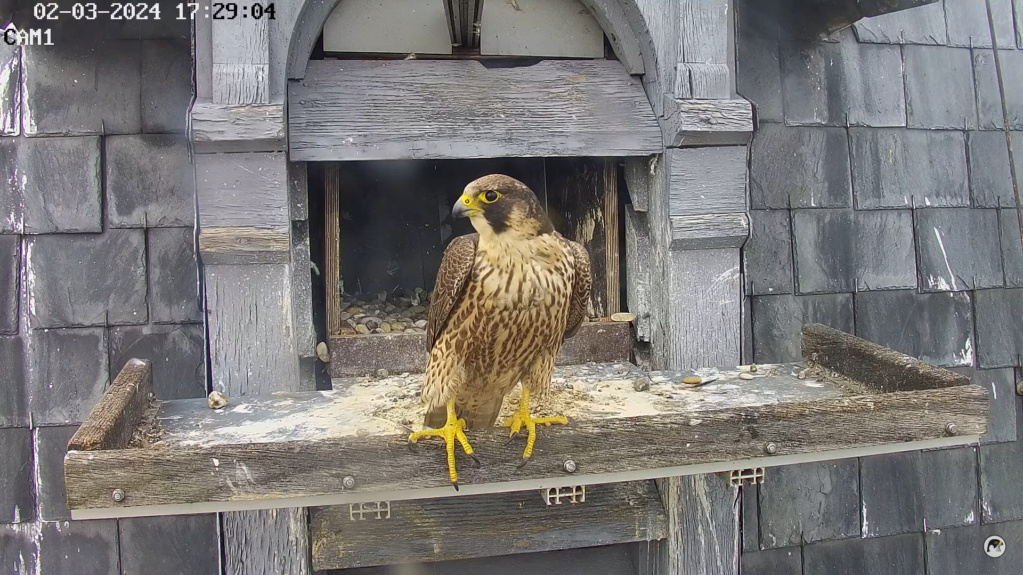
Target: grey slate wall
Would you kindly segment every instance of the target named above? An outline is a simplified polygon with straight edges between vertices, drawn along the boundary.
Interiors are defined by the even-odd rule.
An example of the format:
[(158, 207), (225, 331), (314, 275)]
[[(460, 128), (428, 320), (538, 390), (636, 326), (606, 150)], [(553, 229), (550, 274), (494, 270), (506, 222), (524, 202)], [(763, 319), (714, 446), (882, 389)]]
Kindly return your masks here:
[[(737, 79), (739, 93), (754, 102), (757, 122), (750, 160), (752, 238), (743, 255), (752, 315), (752, 358), (758, 362), (798, 360), (800, 324), (817, 321), (969, 375), (992, 392), (992, 426), (980, 447), (908, 453), (768, 469), (763, 487), (743, 490), (743, 574), (748, 575), (896, 574), (900, 575), (1007, 574), (1019, 572), (1019, 551), (1023, 547), (1023, 404), (1015, 391), (1023, 350), (1023, 257), (1013, 200), (1001, 109), (984, 0), (951, 0), (863, 21), (823, 42), (796, 41), (775, 27), (760, 1), (738, 2)], [(1018, 171), (1023, 172), (1023, 0), (992, 0)], [(1006, 538), (1015, 558), (989, 559), (981, 551), (983, 540), (994, 533)]]
[[(206, 391), (201, 318), (197, 295), (197, 272), (193, 246), (193, 177), (186, 144), (185, 115), (191, 96), (191, 55), (189, 22), (163, 19), (163, 25), (128, 23), (56, 27), (53, 48), (0, 46), (0, 574), (148, 575), (213, 574), (220, 572), (216, 516), (204, 516), (70, 522), (64, 494), (62, 456), (71, 435), (127, 359), (141, 356), (153, 360), (156, 394), (162, 398), (202, 397)], [(165, 16), (174, 6), (164, 2)]]

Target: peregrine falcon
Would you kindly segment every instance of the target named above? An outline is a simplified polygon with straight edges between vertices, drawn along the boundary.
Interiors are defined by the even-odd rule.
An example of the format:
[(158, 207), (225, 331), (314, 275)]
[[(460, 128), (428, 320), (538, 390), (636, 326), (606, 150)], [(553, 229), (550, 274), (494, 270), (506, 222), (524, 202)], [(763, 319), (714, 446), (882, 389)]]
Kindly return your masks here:
[(488, 175), (470, 183), (452, 209), (453, 217), (468, 217), (477, 233), (456, 237), (445, 250), (432, 294), (427, 331), (427, 343), (430, 353), (421, 395), (427, 409), (424, 426), (434, 428), (410, 434), (410, 443), (427, 436), (441, 437), (445, 440), (450, 481), (458, 489), (454, 458), (454, 440), (478, 463), (463, 431), (494, 425), (506, 394), (518, 383), (522, 384), (520, 408), (504, 423), (513, 437), (524, 427), (528, 434), (522, 465), (531, 457), (536, 437), (536, 424), (567, 424), (566, 417), (531, 418), (529, 411), (530, 397), (546, 397), (556, 358), (563, 341), (577, 331), (585, 316), (591, 283), (590, 261), (585, 247), (558, 234), (532, 190), (522, 183), (505, 175)]

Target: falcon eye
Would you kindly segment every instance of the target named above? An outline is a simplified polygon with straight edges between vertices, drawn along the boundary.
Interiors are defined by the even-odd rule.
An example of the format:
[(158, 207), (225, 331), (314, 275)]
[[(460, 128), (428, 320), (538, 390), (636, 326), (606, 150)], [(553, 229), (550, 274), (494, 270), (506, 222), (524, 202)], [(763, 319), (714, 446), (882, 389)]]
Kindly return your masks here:
[(479, 197), (485, 203), (489, 204), (494, 202), (498, 200), (502, 195), (497, 192), (492, 190), (486, 192)]

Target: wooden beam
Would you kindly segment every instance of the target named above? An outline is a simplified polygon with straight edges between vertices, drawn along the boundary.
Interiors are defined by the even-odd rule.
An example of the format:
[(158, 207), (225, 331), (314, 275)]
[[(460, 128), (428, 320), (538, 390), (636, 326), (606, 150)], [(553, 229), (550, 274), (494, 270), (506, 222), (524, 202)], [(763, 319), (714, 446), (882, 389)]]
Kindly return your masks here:
[(625, 12), (617, 0), (581, 0), (582, 4), (587, 7), (602, 29), (610, 42), (616, 55), (630, 75), (641, 75), (645, 73), (645, 68), (641, 44), (636, 32), (632, 29)]
[(261, 153), (196, 154), (194, 159), (196, 175), (196, 193), (198, 197), (199, 222), (201, 227), (231, 227), (290, 228), (290, 201), (288, 190), (286, 158), (281, 152), (259, 152)]
[(743, 146), (719, 146), (713, 147), (670, 149), (665, 154), (668, 170), (668, 216), (714, 215), (744, 213), (747, 205), (746, 183), (747, 179), (747, 148)]
[(323, 570), (486, 557), (655, 540), (667, 534), (667, 519), (652, 480), (588, 486), (585, 492), (585, 501), (548, 506), (536, 490), (486, 495), (347, 505), (316, 509), (311, 512), (311, 538), (314, 570)]
[(732, 77), (727, 62), (729, 52), (728, 39), (728, 28), (732, 20), (729, 0), (679, 0), (680, 11), (678, 61), (676, 76), (675, 94), (680, 97), (699, 99), (728, 99), (731, 95)]
[(636, 337), (639, 341), (650, 342), (652, 327), (652, 306), (651, 297), (653, 289), (651, 282), (651, 272), (653, 256), (646, 213), (638, 213), (627, 206), (625, 218), (625, 246), (627, 299), (628, 311), (636, 315)]
[(290, 234), (288, 228), (266, 229), (247, 227), (228, 227), (224, 228), (200, 228), (199, 247), (203, 262), (207, 264), (239, 264), (286, 263), (290, 262)]
[(244, 105), (215, 104), (209, 101), (197, 101), (193, 106), (191, 113), (191, 132), (194, 149), (199, 152), (284, 151), (286, 147), (286, 132), (283, 103)]
[(270, 102), (269, 18), (255, 19), (213, 19), (212, 40), (212, 99), (214, 103), (229, 104), (262, 104)]
[(734, 575), (739, 573), (739, 539), (740, 531), (739, 516), (740, 490), (728, 487), (726, 483), (712, 475), (704, 474), (691, 476), (663, 478), (657, 481), (658, 490), (668, 516), (668, 533), (659, 550), (661, 569), (655, 573), (661, 575)]
[(688, 100), (665, 97), (664, 102), (664, 143), (666, 147), (709, 146), (748, 145), (753, 132), (752, 109), (751, 104), (747, 100), (732, 99)]
[(151, 362), (137, 359), (132, 359), (127, 362), (85, 421), (78, 429), (68, 444), (68, 450), (89, 451), (127, 448), (134, 432), (141, 422), (145, 410), (149, 407), (153, 390)]
[(672, 249), (691, 250), (725, 248), (741, 248), (749, 236), (749, 224), (748, 217), (743, 213), (734, 213), (730, 214), (711, 214), (687, 216), (671, 216), (671, 241), (670, 245)]
[(324, 209), (322, 217), (324, 218), (324, 276), (327, 336), (332, 336), (340, 333), (341, 328), (342, 296), (343, 288), (341, 270), (341, 217), (340, 206), (341, 190), (340, 167), (338, 163), (332, 161), (323, 168), (324, 194)]
[(802, 329), (803, 358), (806, 363), (819, 366), (860, 382), (879, 392), (909, 391), (928, 388), (961, 386), (971, 383), (969, 377), (932, 365), (846, 333), (820, 324), (807, 324)]
[[(337, 378), (376, 374), (381, 368), (391, 373), (421, 373), (425, 370), (428, 357), (425, 333), (391, 333), (386, 334), (352, 335), (333, 335), (329, 340), (331, 359), (328, 369), (332, 377)], [(573, 365), (591, 362), (629, 362), (631, 358), (632, 342), (629, 324), (620, 322), (587, 322), (582, 325), (574, 337), (567, 339), (557, 357), (557, 365)]]
[(476, 60), (429, 61), (425, 60), (361, 61), (311, 61), (304, 81), (291, 83), (288, 112), (290, 160), (297, 161), (338, 161), (353, 160), (565, 156), (615, 156), (648, 155), (661, 152), (661, 132), (640, 82), (628, 74), (619, 62), (604, 60), (543, 61), (528, 67), (489, 69)]

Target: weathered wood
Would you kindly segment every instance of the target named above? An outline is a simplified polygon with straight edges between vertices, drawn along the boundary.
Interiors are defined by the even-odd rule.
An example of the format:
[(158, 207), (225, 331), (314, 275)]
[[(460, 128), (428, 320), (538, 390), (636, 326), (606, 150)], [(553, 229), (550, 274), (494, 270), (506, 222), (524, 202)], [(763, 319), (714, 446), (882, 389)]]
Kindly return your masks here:
[(906, 355), (821, 324), (807, 324), (802, 331), (803, 358), (807, 363), (818, 365), (860, 382), (881, 392), (907, 391), (967, 385), (971, 381), (969, 377), (931, 365)]
[(222, 517), (222, 551), (224, 559), (223, 572), (228, 575), (276, 575), (286, 573), (290, 575), (312, 575), (309, 553), (308, 516), (306, 509), (279, 509), (224, 513)]
[(209, 101), (197, 101), (193, 106), (191, 113), (191, 130), (194, 149), (198, 152), (284, 151), (286, 131), (284, 119), (284, 103), (245, 105), (233, 105), (215, 104)]
[(290, 223), (286, 161), (284, 153), (272, 152), (257, 153), (215, 154), (199, 154), (195, 155), (196, 185), (199, 207), (199, 222), (202, 227), (238, 227), (287, 228)]
[(324, 184), (324, 270), (327, 334), (332, 335), (339, 333), (341, 328), (340, 314), (342, 310), (341, 296), (343, 289), (341, 271), (340, 186), (340, 166), (336, 163), (328, 163), (323, 170)]
[(359, 510), (375, 508), (373, 504), (321, 508), (311, 512), (313, 569), (321, 570), (428, 561), (438, 561), (528, 553), (660, 539), (667, 534), (667, 519), (652, 480), (588, 486), (584, 503), (567, 503), (548, 507), (536, 490), (497, 494), (381, 503), (387, 506), (378, 519), (376, 512)]
[(745, 145), (749, 143), (753, 131), (751, 103), (745, 100), (730, 99), (688, 100), (664, 97), (664, 142), (667, 147)]
[(631, 76), (644, 74), (645, 69), (640, 40), (631, 26), (623, 9), (617, 0), (580, 0), (583, 5), (587, 7), (602, 29), (610, 42), (616, 55)]
[(84, 422), (78, 429), (68, 444), (68, 449), (83, 451), (91, 451), (105, 449), (122, 449), (127, 447), (135, 430), (141, 422), (143, 414), (149, 405), (152, 392), (152, 367), (150, 361), (131, 359), (123, 368)]
[(618, 170), (617, 163), (611, 159), (605, 159), (603, 168), (603, 199), (604, 207), (603, 212), (605, 244), (604, 250), (605, 256), (605, 274), (606, 308), (604, 317), (610, 317), (621, 311), (621, 269), (620, 265), (621, 251), (620, 223), (618, 179)]
[[(656, 74), (648, 88), (656, 88), (650, 92), (651, 101), (674, 93), (675, 67), (680, 60), (679, 28), (681, 21), (679, 10), (679, 3), (665, 0), (635, 0), (635, 2), (622, 3), (624, 9), (631, 11), (627, 4), (635, 4), (640, 14), (640, 18), (648, 29), (652, 44), (651, 51), (655, 54), (656, 62), (655, 70)], [(647, 74), (651, 71), (648, 67)]]
[(741, 248), (749, 236), (749, 219), (744, 213), (734, 213), (732, 214), (711, 214), (687, 216), (671, 216), (671, 248), (687, 250), (700, 249), (733, 248)]
[(604, 58), (604, 35), (601, 27), (589, 11), (580, 11), (578, 0), (516, 0), (515, 4), (503, 2), (483, 2), (480, 24), (480, 55), (519, 56), (561, 58)]
[(604, 60), (544, 61), (529, 67), (487, 69), (477, 60), (403, 60), (395, 61), (311, 61), (305, 80), (291, 83), (289, 102), (289, 159), (303, 161), (415, 158), (456, 158), (564, 156), (614, 156), (647, 155), (661, 151), (661, 132), (639, 81), (629, 76), (619, 62)]
[[(312, 270), (310, 249), (309, 226), (307, 222), (295, 222), (292, 227), (290, 268), (291, 276), (292, 310), (294, 325), (294, 341), (299, 357), (318, 361), (315, 350), (318, 340), (313, 318)], [(312, 390), (316, 388), (313, 374), (309, 374), (306, 366), (301, 377), (313, 376), (312, 380), (306, 379), (301, 382), (300, 390)]]
[(652, 304), (650, 300), (653, 287), (651, 283), (651, 267), (653, 256), (646, 214), (637, 212), (627, 207), (625, 218), (625, 246), (627, 305), (630, 312), (635, 314), (636, 337), (639, 341), (650, 342), (652, 329)]
[(210, 339), (211, 376), (214, 389), (224, 392), (229, 398), (275, 391), (281, 386), (298, 385), (298, 356), (294, 347), (289, 266), (281, 264), (259, 265), (208, 265), (204, 267)]
[[(913, 442), (941, 440), (941, 445), (972, 442), (987, 429), (988, 392), (972, 385), (917, 391), (855, 395), (854, 388), (831, 380), (797, 380), (798, 366), (787, 365), (775, 376), (744, 383), (735, 371), (718, 373), (718, 381), (685, 390), (679, 383), (683, 372), (651, 376), (649, 392), (632, 392), (637, 373), (592, 379), (573, 377), (557, 383), (583, 393), (556, 408), (569, 416), (569, 426), (542, 430), (531, 464), (512, 472), (521, 457), (521, 448), (506, 446), (507, 434), (498, 429), (470, 433), (469, 439), (488, 464), (477, 468), (463, 464), (459, 471), (463, 494), (520, 490), (537, 484), (525, 480), (543, 480), (543, 485), (574, 485), (698, 473), (829, 458), (829, 451), (875, 447), (888, 453), (916, 449)], [(240, 399), (218, 412), (207, 408), (204, 399), (165, 402), (160, 417), (164, 438), (152, 448), (68, 453), (65, 460), (69, 506), (74, 510), (107, 509), (106, 513), (139, 514), (128, 506), (216, 503), (227, 509), (242, 501), (274, 507), (325, 504), (342, 492), (348, 501), (400, 500), (439, 496), (451, 491), (444, 459), (434, 445), (409, 452), (406, 433), (422, 419), (414, 380), (407, 378), (364, 381), (360, 386), (332, 392), (312, 392)], [(127, 494), (122, 509), (111, 509), (110, 492), (118, 487)], [(578, 464), (577, 472), (567, 477), (562, 465), (566, 456)], [(959, 437), (945, 437), (948, 423), (957, 425)], [(777, 455), (765, 456), (767, 442), (774, 444)], [(356, 478), (355, 489), (343, 485), (344, 477)], [(577, 366), (571, 369), (600, 371), (600, 367)], [(171, 513), (175, 508), (157, 508), (150, 512)], [(387, 395), (388, 385), (403, 381)], [(510, 413), (515, 405), (506, 404), (503, 411)]]
[(664, 568), (660, 573), (675, 575), (734, 575), (739, 572), (740, 500), (740, 489), (730, 488), (716, 476), (704, 474), (691, 476), (662, 478), (656, 483), (668, 517), (668, 534), (660, 551)]
[[(428, 356), (425, 333), (391, 333), (387, 334), (353, 335), (332, 335), (329, 340), (331, 359), (328, 369), (333, 378), (375, 374), (378, 370), (383, 369), (391, 373), (422, 373), (426, 367)], [(557, 365), (573, 365), (591, 362), (629, 362), (631, 357), (632, 342), (629, 324), (616, 322), (585, 322), (575, 336), (565, 341), (557, 357)]]
[(295, 20), (293, 30), (289, 30), (290, 41), (288, 42), (285, 73), (288, 80), (301, 79), (305, 76), (307, 64), (314, 48), (322, 32), (324, 23), (340, 0), (307, 0), (302, 3), (301, 8)]
[(288, 162), (287, 166), (288, 176), (288, 191), (290, 199), (290, 217), (293, 222), (308, 220), (309, 189), (308, 176), (308, 167), (306, 162)]
[(195, 55), (194, 69), (196, 97), (201, 100), (212, 100), (213, 89), (212, 84), (213, 53), (212, 24), (212, 18), (193, 18), (193, 39)]
[(661, 160), (661, 156), (652, 156), (647, 158), (635, 157), (625, 159), (625, 180), (632, 206), (636, 212), (648, 212), (651, 198), (656, 198), (663, 194), (664, 179), (657, 176), (657, 165)]
[(728, 55), (728, 27), (732, 20), (728, 0), (681, 0), (678, 8), (680, 13), (678, 61), (675, 92), (678, 96), (699, 99), (725, 99), (731, 96), (731, 75), (726, 63)]
[(269, 80), (269, 19), (263, 18), (257, 20), (240, 18), (230, 19), (213, 19), (212, 38), (212, 99), (214, 103), (233, 104), (257, 104), (269, 102), (270, 91)]
[(288, 228), (265, 229), (249, 227), (205, 227), (200, 229), (199, 240), (199, 248), (204, 264), (239, 264), (286, 263), (290, 261), (290, 236)]
[(669, 199), (669, 215), (674, 216), (713, 214), (742, 213), (746, 211), (746, 172), (747, 148), (743, 146), (721, 146), (712, 147), (666, 150), (669, 171), (668, 189)]
[(677, 84), (683, 84), (688, 83), (689, 87), (687, 91), (691, 99), (728, 99), (731, 89), (730, 71), (727, 65), (723, 63), (679, 63), (676, 68)]

